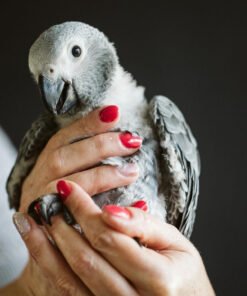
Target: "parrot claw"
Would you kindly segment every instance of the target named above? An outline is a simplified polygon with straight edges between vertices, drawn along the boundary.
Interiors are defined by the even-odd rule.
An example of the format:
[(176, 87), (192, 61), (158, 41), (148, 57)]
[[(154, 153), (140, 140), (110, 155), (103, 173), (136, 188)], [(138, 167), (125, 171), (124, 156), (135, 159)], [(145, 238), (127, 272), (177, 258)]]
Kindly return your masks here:
[(72, 216), (69, 211), (63, 204), (60, 199), (59, 194), (55, 193), (51, 194), (48, 194), (40, 197), (31, 203), (28, 209), (28, 214), (35, 220), (37, 224), (42, 225), (44, 221), (47, 224), (51, 225), (51, 217), (59, 214), (62, 213), (65, 220), (67, 224), (72, 225), (76, 223), (74, 218)]

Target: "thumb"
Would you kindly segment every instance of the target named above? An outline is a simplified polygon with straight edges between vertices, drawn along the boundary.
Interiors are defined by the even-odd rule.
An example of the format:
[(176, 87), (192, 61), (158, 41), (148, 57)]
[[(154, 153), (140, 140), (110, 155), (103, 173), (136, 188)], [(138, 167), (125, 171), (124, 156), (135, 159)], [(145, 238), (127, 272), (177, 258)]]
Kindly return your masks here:
[[(115, 230), (120, 232), (128, 236), (133, 238), (137, 238), (139, 242), (143, 245), (156, 250), (169, 250), (186, 251), (191, 248), (191, 243), (179, 232), (177, 228), (170, 224), (161, 221), (140, 209), (135, 208), (131, 207), (124, 208), (113, 205), (108, 205), (103, 208), (102, 218), (106, 224)], [(121, 210), (122, 210), (125, 214), (121, 214)], [(127, 216), (126, 212), (130, 213)]]

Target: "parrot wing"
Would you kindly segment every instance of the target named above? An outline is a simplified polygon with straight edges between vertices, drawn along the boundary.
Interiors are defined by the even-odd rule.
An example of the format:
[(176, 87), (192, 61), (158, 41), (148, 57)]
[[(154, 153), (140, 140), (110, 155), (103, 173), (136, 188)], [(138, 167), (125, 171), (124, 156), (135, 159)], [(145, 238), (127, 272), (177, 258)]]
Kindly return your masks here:
[(18, 210), (20, 202), (22, 184), (25, 179), (33, 167), (40, 153), (46, 144), (49, 139), (58, 129), (58, 127), (55, 121), (53, 116), (48, 113), (43, 113), (45, 114), (40, 115), (36, 121), (34, 121), (31, 127), (27, 132), (22, 140), (20, 145), (19, 150), (16, 161), (8, 178), (6, 186), (7, 192), (8, 194), (10, 207)]
[(192, 232), (194, 223), (199, 191), (200, 159), (195, 138), (193, 137), (192, 133), (181, 112), (173, 102), (164, 96), (155, 96), (150, 102), (151, 116), (159, 137), (161, 150), (161, 173), (160, 190), (166, 200), (167, 210), (167, 221), (177, 227), (185, 236), (189, 238)]

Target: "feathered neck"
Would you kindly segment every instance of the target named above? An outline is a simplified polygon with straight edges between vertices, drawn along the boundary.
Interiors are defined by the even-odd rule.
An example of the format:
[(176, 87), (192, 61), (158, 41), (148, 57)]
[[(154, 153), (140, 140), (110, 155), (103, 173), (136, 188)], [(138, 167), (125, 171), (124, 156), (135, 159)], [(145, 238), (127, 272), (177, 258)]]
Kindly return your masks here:
[[(133, 117), (138, 116), (142, 116), (146, 112), (147, 106), (147, 102), (144, 95), (144, 87), (138, 86), (136, 82), (133, 78), (130, 73), (124, 71), (122, 67), (118, 65), (114, 76), (112, 82), (111, 86), (106, 93), (101, 105), (118, 105), (121, 115), (121, 119), (118, 125), (124, 124), (130, 119), (130, 115)], [(79, 117), (84, 116), (94, 108), (88, 108), (81, 111), (72, 116), (60, 116), (56, 117), (56, 121), (60, 127), (66, 126), (75, 120), (81, 118)]]
[(133, 78), (131, 74), (127, 72), (119, 65), (118, 65), (113, 79), (112, 84), (108, 91), (106, 93), (104, 101), (104, 105), (112, 104), (116, 104), (122, 109), (134, 109), (142, 104), (145, 99), (144, 92), (145, 88), (141, 86), (138, 86), (136, 82)]

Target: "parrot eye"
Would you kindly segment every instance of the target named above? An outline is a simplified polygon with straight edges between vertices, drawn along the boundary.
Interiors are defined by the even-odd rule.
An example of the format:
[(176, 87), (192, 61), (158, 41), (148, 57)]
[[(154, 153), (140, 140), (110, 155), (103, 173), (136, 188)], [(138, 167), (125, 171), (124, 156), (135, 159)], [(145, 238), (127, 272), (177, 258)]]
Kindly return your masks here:
[(72, 51), (71, 51), (73, 56), (77, 58), (78, 57), (81, 55), (81, 48), (80, 47), (76, 45), (77, 46), (73, 46)]

